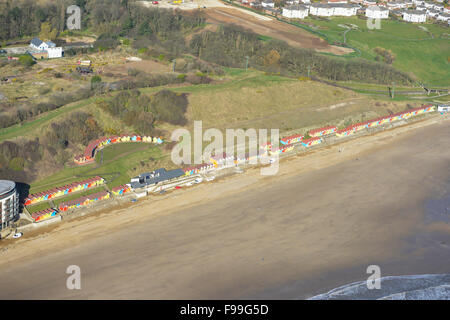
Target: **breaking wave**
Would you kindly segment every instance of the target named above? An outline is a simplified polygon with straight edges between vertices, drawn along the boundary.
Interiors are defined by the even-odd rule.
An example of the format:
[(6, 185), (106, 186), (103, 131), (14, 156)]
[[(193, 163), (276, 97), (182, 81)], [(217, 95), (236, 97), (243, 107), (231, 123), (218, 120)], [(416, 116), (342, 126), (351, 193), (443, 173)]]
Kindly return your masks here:
[(390, 276), (381, 278), (381, 289), (367, 289), (367, 281), (362, 281), (356, 282), (336, 288), (326, 293), (317, 295), (310, 298), (307, 300), (350, 300), (354, 299), (358, 300), (450, 300), (450, 274), (427, 274), (423, 275)]

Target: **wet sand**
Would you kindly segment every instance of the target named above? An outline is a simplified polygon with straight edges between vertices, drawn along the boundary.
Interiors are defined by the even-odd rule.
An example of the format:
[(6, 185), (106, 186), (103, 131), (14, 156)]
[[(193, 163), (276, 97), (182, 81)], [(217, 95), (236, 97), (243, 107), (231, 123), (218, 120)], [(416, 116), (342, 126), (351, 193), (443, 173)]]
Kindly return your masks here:
[[(382, 276), (427, 273), (448, 273), (450, 264), (450, 222), (447, 216), (427, 212), (427, 203), (432, 199), (444, 199), (450, 192), (450, 121), (427, 121), (365, 137), (336, 146), (320, 149), (306, 156), (295, 157), (281, 163), (279, 175), (263, 178), (255, 168), (244, 174), (159, 197), (152, 197), (133, 206), (63, 224), (46, 234), (27, 237), (0, 247), (0, 298), (18, 299), (95, 298), (165, 299), (306, 298), (347, 283), (367, 279), (366, 269), (369, 264), (380, 264)], [(66, 290), (66, 267), (77, 264), (81, 268), (82, 290)]]

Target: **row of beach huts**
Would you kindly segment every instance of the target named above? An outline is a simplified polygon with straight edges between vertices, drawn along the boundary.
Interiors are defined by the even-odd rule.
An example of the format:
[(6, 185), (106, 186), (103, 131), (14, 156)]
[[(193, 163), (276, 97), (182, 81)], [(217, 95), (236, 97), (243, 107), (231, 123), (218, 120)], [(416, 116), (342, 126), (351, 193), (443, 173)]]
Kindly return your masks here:
[(79, 165), (91, 163), (95, 161), (95, 156), (97, 152), (106, 146), (123, 142), (138, 142), (158, 144), (164, 143), (161, 137), (154, 137), (135, 134), (124, 134), (122, 135), (116, 135), (108, 137), (104, 137), (93, 141), (86, 147), (84, 153), (75, 157), (74, 162)]
[[(186, 168), (167, 171), (163, 168), (139, 176), (132, 179), (130, 184), (122, 185), (111, 189), (111, 193), (105, 190), (100, 192), (83, 196), (77, 199), (59, 203), (55, 208), (42, 210), (31, 214), (34, 221), (39, 222), (55, 216), (62, 212), (86, 206), (99, 201), (109, 199), (112, 193), (115, 197), (119, 197), (144, 187), (153, 186), (180, 180), (193, 175), (206, 174), (229, 167), (256, 163), (259, 158), (283, 154), (292, 152), (296, 146), (302, 148), (309, 148), (320, 144), (328, 137), (344, 138), (366, 129), (378, 127), (401, 120), (406, 120), (412, 117), (436, 111), (436, 107), (432, 105), (426, 105), (421, 107), (404, 111), (394, 114), (354, 124), (340, 130), (335, 126), (331, 126), (310, 130), (306, 135), (300, 134), (291, 135), (281, 138), (278, 147), (274, 147), (269, 143), (260, 147), (260, 152), (246, 154), (242, 157), (231, 155), (224, 153), (212, 156), (208, 162)], [(106, 183), (105, 179), (99, 176), (55, 188), (42, 192), (29, 195), (25, 200), (26, 207), (78, 192), (100, 187)], [(97, 148), (119, 142), (113, 137), (95, 140), (93, 144)], [(139, 141), (136, 135), (132, 135), (137, 138), (126, 141)], [(155, 142), (152, 137), (151, 142)]]

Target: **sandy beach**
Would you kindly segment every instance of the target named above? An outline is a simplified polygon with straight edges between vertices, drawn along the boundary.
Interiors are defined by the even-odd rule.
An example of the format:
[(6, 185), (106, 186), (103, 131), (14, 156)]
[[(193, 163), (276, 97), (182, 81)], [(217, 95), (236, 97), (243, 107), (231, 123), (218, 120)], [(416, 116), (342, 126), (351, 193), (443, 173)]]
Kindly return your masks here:
[[(450, 273), (450, 215), (427, 210), (429, 202), (449, 199), (450, 189), (450, 121), (437, 116), (423, 121), (316, 150), (306, 155), (292, 157), (281, 162), (279, 175), (261, 177), (259, 169), (250, 169), (244, 173), (164, 195), (150, 197), (129, 206), (63, 223), (40, 234), (29, 234), (18, 240), (0, 242), (0, 299), (233, 299), (246, 298), (301, 299), (310, 297), (347, 283), (367, 279), (366, 268), (373, 263), (381, 267), (382, 276), (427, 273)], [(66, 285), (66, 267), (77, 264), (81, 269), (82, 290), (67, 290)]]

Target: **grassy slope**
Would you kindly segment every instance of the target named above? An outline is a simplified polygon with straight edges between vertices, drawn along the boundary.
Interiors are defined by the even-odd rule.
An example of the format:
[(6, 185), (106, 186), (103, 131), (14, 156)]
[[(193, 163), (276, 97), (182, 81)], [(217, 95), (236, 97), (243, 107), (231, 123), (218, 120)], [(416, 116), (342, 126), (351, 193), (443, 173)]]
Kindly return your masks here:
[(34, 132), (39, 131), (45, 125), (49, 123), (60, 116), (64, 115), (71, 111), (87, 106), (95, 100), (93, 97), (89, 99), (67, 105), (55, 110), (47, 112), (33, 121), (28, 121), (22, 124), (15, 125), (4, 129), (0, 129), (0, 142), (4, 140), (11, 139), (17, 137), (24, 137), (29, 135)]
[[(232, 69), (227, 73), (235, 80), (212, 85), (193, 86), (173, 88), (174, 91), (190, 93), (189, 98), (188, 118), (190, 122), (188, 127), (191, 127), (194, 120), (203, 120), (203, 128), (278, 128), (282, 132), (324, 125), (331, 123), (339, 124), (350, 119), (359, 119), (361, 115), (372, 116), (387, 114), (387, 109), (398, 110), (406, 108), (406, 102), (396, 106), (386, 99), (382, 97), (374, 99), (359, 95), (352, 91), (332, 87), (315, 82), (303, 81), (276, 76), (271, 76), (255, 71), (246, 72), (241, 70)], [(143, 89), (142, 92), (150, 92), (154, 89)]]
[[(334, 18), (328, 21), (316, 19), (309, 17), (304, 21), (319, 27), (317, 30), (327, 35), (333, 41), (343, 42), (344, 38), (343, 33), (346, 29), (338, 25), (351, 23), (358, 26), (358, 30), (349, 31), (346, 36), (348, 44), (361, 50), (363, 58), (374, 60), (375, 56), (373, 49), (377, 46), (392, 50), (396, 55), (396, 59), (393, 66), (405, 72), (412, 72), (421, 80), (430, 85), (446, 86), (450, 85), (450, 67), (447, 59), (450, 55), (450, 49), (449, 32), (448, 28), (426, 23), (420, 25), (407, 23), (391, 20), (383, 20), (381, 23), (381, 29), (369, 30), (366, 25), (366, 21), (356, 17)], [(420, 26), (425, 27), (429, 32), (424, 31)]]

